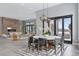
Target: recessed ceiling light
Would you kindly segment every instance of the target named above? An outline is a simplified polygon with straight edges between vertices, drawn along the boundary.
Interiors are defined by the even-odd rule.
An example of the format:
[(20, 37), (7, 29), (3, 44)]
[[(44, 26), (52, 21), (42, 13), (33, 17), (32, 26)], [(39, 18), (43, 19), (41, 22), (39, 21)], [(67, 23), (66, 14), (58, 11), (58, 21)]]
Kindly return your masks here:
[(20, 4), (23, 6), (26, 4), (22, 3)]
[(27, 20), (31, 18), (26, 18)]
[(33, 10), (33, 8), (28, 8), (31, 10)]

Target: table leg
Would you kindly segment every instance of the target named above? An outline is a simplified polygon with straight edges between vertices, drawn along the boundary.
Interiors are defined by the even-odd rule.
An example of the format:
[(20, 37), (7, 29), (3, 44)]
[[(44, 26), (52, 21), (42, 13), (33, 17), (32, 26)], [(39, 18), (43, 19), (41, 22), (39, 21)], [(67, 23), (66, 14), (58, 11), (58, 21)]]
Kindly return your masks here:
[(57, 55), (56, 52), (56, 41), (54, 39), (54, 45), (55, 51), (55, 55)]

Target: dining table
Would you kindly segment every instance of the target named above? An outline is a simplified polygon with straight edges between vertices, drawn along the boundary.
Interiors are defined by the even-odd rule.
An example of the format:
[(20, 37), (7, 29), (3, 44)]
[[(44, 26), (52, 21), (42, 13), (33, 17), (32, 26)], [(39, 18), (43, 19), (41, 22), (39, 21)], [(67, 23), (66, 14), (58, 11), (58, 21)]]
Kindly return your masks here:
[[(55, 46), (54, 45), (55, 51), (55, 55), (56, 53), (56, 44), (57, 44), (56, 40), (60, 40), (59, 41), (61, 40), (61, 36), (49, 35), (44, 36), (46, 35), (36, 35), (32, 37), (35, 39), (43, 38), (46, 39), (48, 41), (53, 41)], [(39, 47), (38, 46), (38, 48), (39, 48)], [(62, 48), (61, 47), (61, 49), (62, 49)]]

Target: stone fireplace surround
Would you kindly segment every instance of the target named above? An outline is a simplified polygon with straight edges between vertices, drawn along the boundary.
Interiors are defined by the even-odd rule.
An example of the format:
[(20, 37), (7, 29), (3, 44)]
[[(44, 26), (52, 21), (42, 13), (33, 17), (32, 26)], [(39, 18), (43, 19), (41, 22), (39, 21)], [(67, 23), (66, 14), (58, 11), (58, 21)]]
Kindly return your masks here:
[(8, 34), (6, 33), (8, 33), (8, 29), (6, 28), (11, 27), (11, 29), (15, 29), (16, 32), (20, 32), (21, 31), (20, 26), (20, 21), (17, 19), (10, 18), (6, 17), (0, 17), (1, 24), (0, 25), (0, 33)]

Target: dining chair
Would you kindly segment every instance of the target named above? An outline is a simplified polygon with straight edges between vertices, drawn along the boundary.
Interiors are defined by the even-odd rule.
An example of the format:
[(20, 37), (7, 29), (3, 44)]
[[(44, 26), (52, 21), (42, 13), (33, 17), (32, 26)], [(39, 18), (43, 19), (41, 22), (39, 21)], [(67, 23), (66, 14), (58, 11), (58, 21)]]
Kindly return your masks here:
[(28, 39), (28, 44), (29, 50), (32, 46), (33, 48), (33, 36), (30, 36)]
[(39, 39), (35, 39), (34, 44), (35, 44), (35, 48), (38, 50), (47, 49), (47, 40), (43, 38), (37, 38)]
[[(62, 51), (64, 50), (64, 41), (62, 41), (62, 37), (61, 39), (56, 39), (55, 42), (55, 50), (57, 50), (57, 48), (60, 49), (62, 55)], [(55, 54), (57, 54), (56, 51)]]

